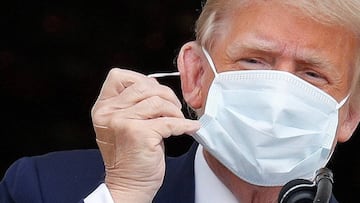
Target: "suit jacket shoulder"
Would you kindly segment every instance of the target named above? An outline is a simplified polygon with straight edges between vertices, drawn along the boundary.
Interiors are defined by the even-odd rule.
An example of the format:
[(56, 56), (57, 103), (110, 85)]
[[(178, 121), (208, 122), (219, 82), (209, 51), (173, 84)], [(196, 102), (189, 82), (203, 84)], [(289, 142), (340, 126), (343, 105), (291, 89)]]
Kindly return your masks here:
[[(104, 165), (100, 153), (97, 149), (89, 150), (75, 150), (54, 152), (39, 156), (27, 157), (22, 158), (13, 163), (9, 168), (0, 184), (0, 203), (73, 203), (81, 201), (97, 188), (104, 180)], [(179, 157), (166, 157), (166, 171), (163, 184), (156, 196), (153, 202), (161, 203), (166, 202), (190, 203), (194, 201), (194, 170), (193, 163), (196, 150), (195, 145), (185, 154)]]
[[(78, 150), (54, 152), (39, 156), (21, 158), (12, 165), (7, 171), (3, 179), (0, 183), (0, 203), (75, 203), (81, 201), (98, 187), (104, 180), (104, 167), (100, 152), (96, 149), (92, 150)], [(194, 203), (195, 194), (194, 162), (197, 146), (195, 142), (188, 152), (179, 157), (166, 157), (166, 170), (163, 184), (154, 199), (153, 203)], [(333, 197), (330, 202), (337, 203), (336, 199)]]
[(64, 151), (49, 153), (44, 155), (31, 157), (24, 157), (13, 163), (7, 171), (3, 179), (0, 183), (0, 202), (8, 203), (12, 202), (17, 203), (65, 203), (77, 202), (93, 191), (104, 179), (104, 169), (101, 156), (98, 150), (73, 150), (71, 151)]

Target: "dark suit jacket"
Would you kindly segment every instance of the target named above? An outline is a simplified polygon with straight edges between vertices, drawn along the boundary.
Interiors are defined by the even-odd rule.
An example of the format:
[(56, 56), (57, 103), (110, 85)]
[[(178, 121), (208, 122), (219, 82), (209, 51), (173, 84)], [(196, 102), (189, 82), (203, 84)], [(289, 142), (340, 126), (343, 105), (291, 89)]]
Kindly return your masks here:
[[(99, 151), (95, 150), (79, 150), (56, 152), (51, 153), (40, 156), (22, 158), (17, 161), (9, 168), (0, 184), (0, 203), (71, 203), (82, 202), (84, 198), (98, 187), (104, 180), (104, 169), (102, 160)], [(197, 144), (194, 144), (187, 153), (179, 157), (173, 158), (167, 158), (166, 171), (163, 185), (158, 192), (153, 202), (158, 203), (193, 203), (195, 194), (194, 169), (194, 161)], [(332, 203), (336, 203), (334, 197)]]

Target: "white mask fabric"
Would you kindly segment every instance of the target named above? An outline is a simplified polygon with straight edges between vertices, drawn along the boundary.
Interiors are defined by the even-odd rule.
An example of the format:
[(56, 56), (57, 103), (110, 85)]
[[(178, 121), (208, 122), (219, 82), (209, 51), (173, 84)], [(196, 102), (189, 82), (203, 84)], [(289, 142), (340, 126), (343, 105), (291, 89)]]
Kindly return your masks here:
[(313, 179), (316, 171), (327, 164), (330, 158), (338, 124), (338, 110), (348, 98), (339, 103), (332, 97), (320, 89), (288, 72), (273, 70), (246, 70), (217, 73), (215, 67), (207, 51), (203, 50), (215, 74), (215, 77), (210, 87), (204, 113), (200, 118), (201, 127), (193, 136), (206, 150), (237, 176), (249, 183), (262, 186), (281, 186), (294, 179)]

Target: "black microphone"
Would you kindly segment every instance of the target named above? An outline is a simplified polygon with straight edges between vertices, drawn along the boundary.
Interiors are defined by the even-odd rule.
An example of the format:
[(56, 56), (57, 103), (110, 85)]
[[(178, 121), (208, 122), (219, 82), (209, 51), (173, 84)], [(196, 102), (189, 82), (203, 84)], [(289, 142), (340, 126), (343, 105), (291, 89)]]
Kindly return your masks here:
[(329, 203), (332, 195), (333, 173), (327, 168), (320, 168), (316, 173), (315, 181), (313, 182), (308, 180), (300, 179), (296, 179), (291, 181), (284, 185), (279, 194), (278, 203)]
[(332, 187), (334, 182), (333, 179), (333, 174), (331, 170), (327, 168), (322, 168), (318, 170), (317, 173), (315, 180), (317, 188), (316, 196), (315, 197), (313, 202), (316, 203), (327, 203), (330, 201), (332, 194)]

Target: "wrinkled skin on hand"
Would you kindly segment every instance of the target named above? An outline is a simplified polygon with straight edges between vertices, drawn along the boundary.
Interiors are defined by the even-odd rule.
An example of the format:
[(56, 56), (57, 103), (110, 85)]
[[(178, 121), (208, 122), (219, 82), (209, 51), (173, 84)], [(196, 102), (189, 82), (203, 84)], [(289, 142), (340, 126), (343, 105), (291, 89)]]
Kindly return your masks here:
[(181, 109), (181, 104), (173, 91), (169, 88), (160, 84), (154, 79), (132, 71), (115, 68), (110, 71), (104, 83), (99, 96), (92, 110), (92, 118), (93, 124), (96, 134), (96, 139), (104, 161), (106, 173), (105, 182), (115, 202), (151, 202), (162, 183), (165, 171), (164, 150), (163, 138), (194, 132), (200, 127), (199, 123), (196, 121), (185, 119)]

